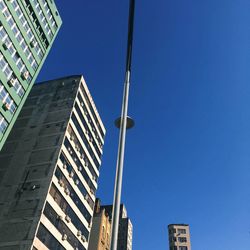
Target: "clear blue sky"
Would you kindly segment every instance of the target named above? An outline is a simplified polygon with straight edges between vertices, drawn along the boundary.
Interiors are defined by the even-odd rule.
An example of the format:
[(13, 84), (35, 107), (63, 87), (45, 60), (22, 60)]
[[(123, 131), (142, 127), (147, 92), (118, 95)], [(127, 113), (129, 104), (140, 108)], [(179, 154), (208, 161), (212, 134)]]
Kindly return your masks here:
[[(154, 0), (136, 0), (136, 11), (129, 114), (135, 118), (137, 126), (127, 134), (126, 153), (122, 199), (126, 206), (134, 227), (133, 250), (161, 250), (168, 249), (167, 225), (171, 223), (188, 223), (191, 227), (192, 250), (249, 250), (250, 242), (250, 13), (250, 0)], [(61, 1), (56, 0), (64, 24), (39, 77), (39, 81), (74, 74), (83, 74), (91, 92), (107, 130), (102, 167), (100, 176), (98, 195), (105, 204), (112, 202), (118, 139), (118, 131), (113, 125), (113, 120), (120, 115), (126, 47), (128, 6), (129, 0), (90, 1), (80, 0)]]

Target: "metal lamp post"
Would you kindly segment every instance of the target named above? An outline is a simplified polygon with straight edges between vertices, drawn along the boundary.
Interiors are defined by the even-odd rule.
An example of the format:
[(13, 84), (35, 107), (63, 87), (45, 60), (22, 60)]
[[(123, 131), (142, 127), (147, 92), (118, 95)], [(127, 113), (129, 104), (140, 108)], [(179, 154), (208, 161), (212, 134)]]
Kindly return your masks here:
[(134, 11), (135, 4), (135, 0), (130, 0), (128, 31), (127, 52), (125, 77), (123, 97), (121, 114), (121, 118), (119, 118), (115, 121), (116, 126), (120, 128), (119, 139), (117, 160), (115, 184), (114, 191), (113, 209), (112, 214), (112, 221), (111, 244), (111, 250), (117, 250), (117, 246), (119, 223), (120, 203), (121, 199), (122, 177), (123, 173), (124, 153), (125, 149), (126, 129), (131, 128), (134, 124), (133, 120), (127, 116), (129, 95), (129, 90), (131, 70), (132, 47), (133, 35)]

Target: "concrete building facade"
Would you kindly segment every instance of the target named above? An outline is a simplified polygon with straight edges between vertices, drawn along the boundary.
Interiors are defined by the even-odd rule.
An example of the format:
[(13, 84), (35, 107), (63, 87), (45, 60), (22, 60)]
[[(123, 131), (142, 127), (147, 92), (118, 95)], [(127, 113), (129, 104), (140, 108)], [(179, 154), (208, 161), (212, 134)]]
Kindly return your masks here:
[[(133, 227), (131, 221), (128, 217), (127, 215), (127, 211), (124, 204), (121, 204), (120, 206), (119, 225), (118, 236), (118, 240), (117, 249), (122, 250), (132, 250), (133, 229)], [(109, 216), (112, 220), (112, 210), (113, 206), (111, 205), (105, 205), (100, 207), (102, 208), (100, 209), (105, 209), (105, 211)]]
[(96, 199), (94, 215), (92, 225), (90, 236), (89, 246), (88, 250), (108, 250), (110, 249), (111, 229), (111, 220), (108, 214), (105, 210), (105, 208), (101, 209), (100, 204), (100, 200)]
[(45, 60), (57, 34), (62, 22), (54, 1), (46, 0), (0, 0), (0, 39), (1, 43), (0, 48), (0, 151), (3, 146), (24, 103)]
[(82, 76), (71, 76), (35, 85), (32, 90), (0, 154), (0, 250), (52, 249), (87, 250), (92, 221), (97, 183), (104, 141), (105, 130), (94, 103)]
[(169, 243), (169, 249), (172, 250), (191, 250), (190, 232), (189, 225), (185, 224), (170, 224), (169, 226), (168, 224)]

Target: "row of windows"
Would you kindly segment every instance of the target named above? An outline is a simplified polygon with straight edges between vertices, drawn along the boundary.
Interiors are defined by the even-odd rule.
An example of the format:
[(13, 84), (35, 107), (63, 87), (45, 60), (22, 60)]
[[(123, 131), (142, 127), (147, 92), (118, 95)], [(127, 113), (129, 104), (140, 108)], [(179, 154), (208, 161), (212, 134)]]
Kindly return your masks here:
[(33, 24), (34, 25), (37, 32), (43, 44), (47, 49), (49, 45), (49, 43), (38, 20), (33, 8), (31, 5), (30, 0), (23, 0), (23, 4), (24, 4), (28, 12), (30, 18)]
[[(18, 28), (16, 23), (13, 18), (4, 2), (0, 2), (0, 8), (7, 21), (15, 37), (25, 54), (29, 61), (35, 69), (38, 67), (32, 54), (23, 36)], [(21, 59), (19, 61), (19, 65), (17, 65), (20, 70), (20, 72), (28, 72), (27, 67), (26, 69), (25, 65)], [(30, 74), (27, 74), (27, 76), (25, 79), (30, 83), (32, 78), (31, 78)], [(11, 44), (11, 41), (8, 37), (7, 43), (9, 44), (6, 44), (8, 48)], [(20, 58), (20, 56), (17, 57)], [(7, 37), (7, 32), (6, 35)], [(14, 49), (13, 47), (12, 50)]]
[(4, 87), (1, 83), (0, 81), (0, 100), (1, 100), (3, 104), (3, 108), (6, 110), (9, 110), (12, 115), (15, 111), (17, 107), (16, 106), (13, 100), (10, 96), (6, 89)]
[(37, 234), (37, 238), (49, 249), (58, 250), (65, 250), (65, 249), (56, 239), (46, 228), (44, 225), (40, 224)]
[(0, 113), (0, 132), (3, 133), (4, 133), (8, 125), (8, 124), (2, 115)]
[(16, 93), (21, 97), (25, 94), (24, 90), (21, 84), (14, 74), (13, 71), (10, 66), (7, 62), (3, 56), (1, 52), (0, 53), (0, 69), (2, 70), (6, 77), (11, 88), (12, 87), (13, 87)]
[(48, 36), (50, 37), (51, 40), (53, 36), (53, 35), (48, 23), (44, 15), (41, 7), (38, 1), (36, 0), (31, 0), (34, 2), (35, 8), (38, 14), (40, 19), (43, 24)]
[(177, 246), (172, 246), (171, 245), (170, 250), (188, 250), (188, 247), (186, 246), (179, 246), (177, 249)]
[[(16, 50), (11, 40), (3, 26), (1, 26), (0, 29), (0, 39), (2, 40), (4, 48), (7, 50), (17, 66), (21, 73), (23, 71), (25, 72), (27, 71), (24, 63), (20, 56)], [(29, 61), (33, 69), (36, 70), (38, 66), (34, 59), (33, 54), (32, 56), (30, 52), (29, 55), (27, 57), (28, 61)], [(28, 51), (27, 49), (26, 52)], [(26, 74), (28, 74), (27, 72)]]
[[(81, 166), (83, 165), (77, 165), (79, 171), (88, 185), (91, 190), (93, 190), (94, 194), (96, 191), (96, 189), (92, 182), (90, 177), (88, 175), (84, 167)], [(63, 152), (60, 155), (60, 159), (63, 164), (63, 167), (66, 168), (69, 173), (74, 173), (74, 170), (72, 166), (66, 157)], [(89, 200), (88, 198), (87, 200)]]
[(82, 222), (78, 217), (74, 211), (70, 206), (65, 199), (61, 194), (54, 184), (52, 182), (52, 185), (49, 193), (55, 201), (65, 214), (69, 216), (73, 225), (79, 230), (80, 230), (83, 235), (84, 235), (87, 240), (89, 236), (89, 232), (88, 231)]
[[(178, 242), (183, 242), (181, 243), (187, 242), (187, 238), (185, 237), (178, 237)], [(175, 237), (170, 237), (170, 242), (176, 242), (177, 240), (177, 238)]]
[(57, 28), (57, 26), (55, 20), (52, 15), (51, 12), (50, 7), (49, 9), (48, 3), (44, 0), (42, 0), (43, 6), (47, 15), (48, 15), (48, 20), (50, 21), (51, 25), (54, 29), (55, 31)]
[[(68, 132), (69, 130), (70, 128), (72, 132), (69, 132), (70, 134), (71, 140), (74, 141), (76, 150), (79, 152), (80, 156), (81, 159), (85, 161), (84, 165), (87, 169), (88, 168), (92, 175), (93, 179), (93, 180), (97, 181), (97, 175), (92, 165), (88, 159), (83, 149), (77, 139), (71, 127), (69, 125)], [(77, 168), (84, 168), (75, 151), (66, 137), (64, 143), (64, 144), (76, 165), (79, 167)], [(94, 193), (95, 191), (97, 189), (94, 189)]]
[(95, 135), (96, 140), (97, 138), (98, 143), (101, 148), (103, 147), (103, 144), (99, 136), (97, 131), (94, 127), (94, 124), (92, 124), (91, 118), (88, 111), (86, 106), (84, 102), (83, 101), (82, 97), (80, 93), (78, 93), (77, 97), (80, 103), (85, 115), (87, 118), (87, 119), (89, 122)]
[(180, 229), (180, 228), (177, 230), (179, 234), (186, 234), (186, 229)]
[(74, 235), (66, 225), (60, 218), (48, 202), (46, 205), (43, 213), (57, 229), (61, 234), (63, 238), (67, 240), (71, 246), (75, 249), (77, 248), (79, 250), (86, 250), (82, 245), (75, 235)]
[[(77, 103), (75, 103), (75, 108), (79, 117), (80, 117), (82, 123), (84, 127), (87, 132), (89, 139), (89, 140), (92, 144), (94, 147), (96, 152), (99, 157), (100, 158), (101, 158), (101, 154), (102, 155), (100, 150), (96, 143), (96, 142), (93, 137), (89, 128), (86, 121), (83, 116)], [(81, 104), (84, 108), (84, 103), (82, 102), (81, 103)], [(94, 128), (95, 127), (92, 127), (92, 131)]]
[(18, 0), (11, 0), (11, 3), (22, 25), (30, 41), (31, 47), (34, 47), (34, 49), (36, 52), (37, 55), (41, 60), (44, 54), (39, 44), (35, 38), (31, 28), (24, 16), (17, 1)]
[(80, 135), (82, 140), (83, 140), (84, 144), (88, 150), (88, 151), (98, 170), (99, 170), (100, 164), (97, 159), (90, 145), (88, 140), (79, 123), (74, 113), (72, 113), (71, 118), (77, 130)]
[(169, 233), (172, 234), (176, 233), (177, 231), (178, 233), (179, 234), (186, 234), (186, 229), (182, 228), (178, 228), (176, 232), (176, 229), (175, 228), (171, 228), (170, 230), (169, 228)]
[[(92, 222), (91, 221), (91, 216), (90, 214), (83, 203), (82, 203), (81, 199), (76, 193), (73, 188), (67, 180), (66, 178), (60, 169), (57, 167), (55, 174), (60, 184), (64, 189), (66, 194), (68, 194), (76, 206), (80, 211), (88, 223)], [(85, 191), (86, 193), (86, 190)]]
[(91, 104), (87, 94), (82, 84), (80, 86), (81, 92), (82, 92), (85, 99), (95, 121), (99, 131), (102, 137), (104, 137), (104, 132), (103, 132), (101, 127), (98, 121), (97, 117), (93, 108)]

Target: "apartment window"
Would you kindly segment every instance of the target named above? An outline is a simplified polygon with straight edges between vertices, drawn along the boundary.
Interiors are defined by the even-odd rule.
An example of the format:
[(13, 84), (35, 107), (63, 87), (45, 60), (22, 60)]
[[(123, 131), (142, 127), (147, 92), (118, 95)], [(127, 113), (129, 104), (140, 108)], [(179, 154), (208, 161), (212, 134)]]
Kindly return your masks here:
[(53, 208), (52, 209), (51, 205), (48, 203), (47, 202), (43, 213), (49, 220), (57, 229), (62, 235), (66, 234), (67, 236), (67, 240), (73, 248), (80, 250), (86, 250), (81, 244), (74, 234), (72, 233), (66, 225), (64, 221), (60, 219), (60, 218)]
[[(16, 1), (18, 0), (11, 0), (11, 2), (18, 16), (20, 21), (21, 21), (22, 25), (25, 30), (27, 35), (30, 40), (30, 41), (34, 40), (34, 48), (36, 52), (40, 59), (42, 59), (43, 55), (44, 55), (42, 51), (41, 52), (41, 48), (37, 41), (34, 39), (34, 35), (29, 25), (25, 19), (22, 13), (19, 11), (20, 7), (18, 2)], [(19, 6), (18, 7), (18, 8), (15, 7)]]
[(52, 184), (52, 185), (49, 192), (52, 197), (64, 213), (69, 216), (73, 225), (79, 230), (80, 230), (85, 237), (87, 239), (88, 239), (89, 233), (88, 231), (82, 222), (71, 207), (70, 206), (63, 196), (61, 194), (54, 184)]
[(2, 115), (0, 115), (0, 132), (3, 134), (5, 131), (8, 125), (8, 124), (5, 119), (4, 119)]
[(178, 241), (181, 242), (187, 242), (187, 238), (185, 237), (178, 237)]
[(179, 250), (188, 250), (188, 247), (186, 246), (181, 246), (180, 245)]
[(186, 234), (186, 229), (178, 229), (178, 233), (182, 234)]
[(97, 117), (93, 108), (91, 104), (88, 96), (83, 86), (83, 84), (81, 84), (80, 87), (82, 93), (84, 97), (91, 112), (93, 116), (99, 131), (103, 138), (104, 136), (104, 132), (103, 132), (101, 127), (98, 121)]
[(15, 105), (13, 100), (12, 99), (9, 95), (9, 94), (1, 83), (0, 84), (0, 99), (4, 105), (8, 105), (6, 107), (12, 114), (14, 113), (16, 109), (16, 105)]
[(176, 237), (171, 237), (169, 238), (170, 242), (176, 242), (177, 238), (176, 240)]
[[(96, 192), (96, 189), (92, 182), (91, 178), (90, 178), (85, 169), (85, 167), (83, 167), (81, 163), (79, 164), (77, 164), (78, 170), (81, 174), (88, 185), (89, 187), (90, 188)], [(72, 172), (73, 168), (69, 161), (63, 152), (62, 152), (60, 156), (60, 159), (61, 161), (64, 165), (69, 173)]]
[(172, 234), (176, 233), (176, 229), (175, 228), (171, 228), (170, 230), (169, 228), (169, 233)]
[(178, 246), (172, 246), (171, 245), (170, 250), (178, 250), (177, 247)]
[(50, 249), (61, 250), (65, 250), (65, 249), (55, 238), (47, 229), (46, 227), (41, 224), (40, 225), (37, 233), (37, 237), (46, 247)]
[[(91, 163), (88, 158), (87, 155), (80, 144), (72, 130), (72, 133), (68, 132), (70, 133), (70, 139), (74, 141), (72, 142), (75, 143), (75, 148), (79, 151), (80, 157), (84, 162), (85, 167), (88, 168), (92, 175), (93, 180), (97, 181), (97, 175), (92, 164)], [(72, 158), (75, 162), (76, 165), (79, 166), (83, 167), (83, 166), (75, 151), (71, 145), (71, 144), (68, 139), (69, 138), (65, 138), (65, 143), (64, 141), (65, 146), (68, 150)], [(73, 129), (70, 127), (69, 127), (69, 128)]]
[[(59, 181), (61, 181), (63, 184), (64, 189), (67, 190), (65, 189), (69, 190), (70, 196), (70, 197), (76, 206), (80, 211), (88, 223), (90, 223), (91, 219), (91, 215), (90, 214), (81, 200), (74, 190), (65, 177), (59, 168), (57, 168), (55, 174), (55, 175)], [(87, 192), (86, 190), (84, 191)], [(88, 195), (87, 193), (85, 194)]]
[(71, 117), (72, 120), (77, 130), (80, 135), (82, 140), (83, 140), (84, 144), (88, 150), (89, 154), (90, 154), (92, 159), (94, 162), (97, 169), (99, 170), (100, 166), (100, 164), (97, 159), (93, 151), (85, 134), (80, 125), (80, 124), (77, 119), (74, 113), (73, 113)]

